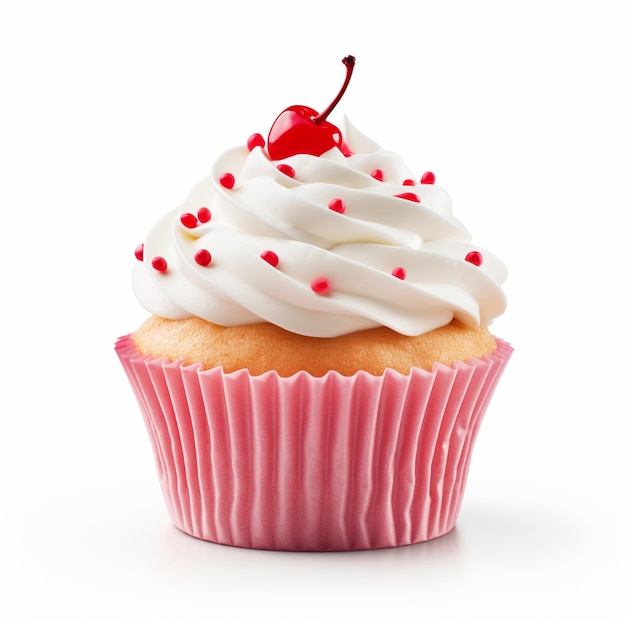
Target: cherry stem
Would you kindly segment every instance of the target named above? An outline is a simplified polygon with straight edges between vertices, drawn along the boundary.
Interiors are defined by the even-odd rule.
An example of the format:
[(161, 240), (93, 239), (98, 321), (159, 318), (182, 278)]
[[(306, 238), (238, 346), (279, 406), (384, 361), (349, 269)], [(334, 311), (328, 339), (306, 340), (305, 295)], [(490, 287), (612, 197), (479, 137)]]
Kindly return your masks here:
[(338, 94), (328, 107), (321, 113), (312, 118), (312, 121), (317, 124), (324, 122), (343, 96), (349, 84), (355, 65), (355, 56), (350, 55), (343, 58), (342, 62), (346, 67), (346, 76), (342, 87)]

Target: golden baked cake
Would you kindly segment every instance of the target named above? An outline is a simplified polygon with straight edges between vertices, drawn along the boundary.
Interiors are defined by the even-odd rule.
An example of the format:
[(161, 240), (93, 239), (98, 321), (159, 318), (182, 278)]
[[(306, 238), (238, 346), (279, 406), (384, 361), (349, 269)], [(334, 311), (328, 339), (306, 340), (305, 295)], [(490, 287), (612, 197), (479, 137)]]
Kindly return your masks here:
[(252, 376), (273, 370), (285, 378), (303, 370), (318, 378), (332, 370), (349, 377), (361, 370), (380, 376), (387, 367), (405, 375), (414, 367), (431, 370), (435, 363), (447, 365), (472, 358), (480, 358), (497, 350), (496, 340), (485, 327), (469, 328), (454, 320), (445, 326), (414, 337), (402, 335), (383, 326), (329, 338), (308, 337), (292, 333), (272, 324), (264, 323), (230, 327), (219, 326), (199, 318), (173, 320), (152, 316), (131, 336), (140, 354), (180, 361), (187, 365), (198, 363), (205, 369), (221, 366), (226, 373), (246, 368)]

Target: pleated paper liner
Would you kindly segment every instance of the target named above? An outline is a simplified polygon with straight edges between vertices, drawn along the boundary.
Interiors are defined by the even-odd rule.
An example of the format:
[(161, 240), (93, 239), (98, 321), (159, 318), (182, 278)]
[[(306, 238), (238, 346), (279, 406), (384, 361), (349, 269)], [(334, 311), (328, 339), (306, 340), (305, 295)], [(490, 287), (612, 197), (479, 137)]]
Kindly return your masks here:
[(416, 368), (407, 376), (388, 369), (381, 377), (362, 372), (348, 378), (331, 371), (320, 379), (303, 372), (284, 379), (273, 372), (251, 377), (246, 370), (225, 374), (221, 368), (207, 370), (140, 356), (129, 335), (117, 341), (116, 349), (139, 403), (152, 445), (165, 500), (174, 526), (195, 537), (217, 543), (250, 548), (297, 551), (337, 551), (382, 548), (422, 542), (448, 533), (457, 522), (473, 446), (483, 415), (513, 348), (501, 339), (494, 354), (449, 367), (437, 365), (432, 373)]

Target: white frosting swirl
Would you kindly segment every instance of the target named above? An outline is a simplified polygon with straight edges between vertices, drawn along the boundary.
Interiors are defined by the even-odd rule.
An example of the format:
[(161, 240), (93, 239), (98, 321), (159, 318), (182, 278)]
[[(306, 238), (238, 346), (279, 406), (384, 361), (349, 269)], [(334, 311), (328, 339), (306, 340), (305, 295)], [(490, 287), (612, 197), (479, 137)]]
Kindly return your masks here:
[[(507, 302), (500, 286), (506, 277), (506, 268), (496, 256), (470, 243), (470, 234), (452, 214), (451, 199), (445, 190), (434, 184), (403, 185), (414, 177), (396, 154), (383, 150), (346, 121), (344, 136), (353, 154), (347, 157), (335, 148), (319, 157), (301, 154), (280, 161), (295, 169), (295, 178), (282, 173), (263, 148), (235, 148), (219, 156), (210, 175), (195, 187), (181, 207), (165, 216), (150, 232), (144, 244), (144, 261), (136, 264), (133, 280), (134, 292), (144, 308), (159, 316), (176, 320), (196, 316), (225, 327), (266, 321), (302, 335), (330, 337), (384, 325), (402, 334), (415, 336), (445, 325), (455, 318), (470, 327), (485, 326), (504, 311)], [(185, 212), (196, 216), (201, 206), (210, 209), (211, 219), (194, 227), (184, 226), (180, 218)], [(329, 293), (316, 293), (310, 283), (320, 276), (329, 282)], [(209, 250), (212, 259), (208, 267), (195, 261), (197, 250)], [(234, 174), (234, 188), (224, 188), (218, 180), (226, 172)], [(470, 251), (479, 251), (484, 262), (478, 266), (464, 259)], [(339, 197), (345, 204), (344, 214), (329, 209), (329, 203)], [(155, 270), (150, 260), (161, 256), (167, 263), (167, 271)], [(279, 258), (275, 267), (260, 256), (267, 249)], [(418, 194), (419, 202), (395, 197), (408, 191)], [(404, 268), (404, 280), (392, 275), (393, 268)], [(377, 168), (385, 174), (382, 182), (370, 174)]]

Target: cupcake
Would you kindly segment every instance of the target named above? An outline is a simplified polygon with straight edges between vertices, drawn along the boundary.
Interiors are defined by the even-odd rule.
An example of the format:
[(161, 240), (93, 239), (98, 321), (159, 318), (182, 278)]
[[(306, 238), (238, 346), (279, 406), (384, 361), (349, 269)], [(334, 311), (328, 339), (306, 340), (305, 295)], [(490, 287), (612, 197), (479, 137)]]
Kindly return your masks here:
[(218, 155), (210, 174), (193, 189), (182, 205), (158, 221), (137, 249), (133, 285), (136, 297), (150, 315), (140, 328), (116, 341), (116, 350), (139, 403), (153, 449), (166, 506), (175, 526), (194, 537), (231, 546), (289, 551), (331, 551), (373, 549), (418, 543), (449, 533), (458, 518), (474, 442), (484, 413), (513, 348), (490, 332), (488, 325), (506, 309), (502, 285), (507, 271), (497, 256), (472, 243), (468, 231), (453, 215), (450, 197), (429, 171), (417, 179), (397, 154), (384, 150), (345, 119), (342, 131), (326, 120), (350, 81), (355, 58), (345, 57), (346, 77), (338, 96), (321, 115), (306, 105), (289, 107), (275, 121), (266, 137), (255, 133), (245, 144)]

